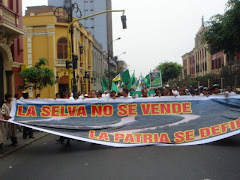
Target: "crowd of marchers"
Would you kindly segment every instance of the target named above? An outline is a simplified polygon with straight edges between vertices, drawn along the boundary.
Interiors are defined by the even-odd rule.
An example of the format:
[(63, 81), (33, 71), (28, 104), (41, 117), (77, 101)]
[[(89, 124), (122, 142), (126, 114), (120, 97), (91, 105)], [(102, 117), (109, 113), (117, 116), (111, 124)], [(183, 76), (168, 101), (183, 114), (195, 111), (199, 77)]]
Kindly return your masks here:
[[(93, 90), (87, 94), (83, 93), (78, 93), (78, 97), (76, 98), (73, 97), (73, 93), (66, 92), (62, 98), (67, 99), (71, 99), (75, 100), (80, 99), (82, 100), (90, 98), (103, 99), (111, 99), (124, 98), (122, 99), (128, 98), (128, 99), (141, 97), (142, 98), (152, 97), (171, 96), (203, 96), (207, 97), (212, 96), (216, 96), (222, 94), (226, 97), (236, 95), (236, 92), (233, 91), (231, 85), (227, 85), (225, 93), (221, 91), (219, 85), (215, 84), (210, 90), (206, 87), (200, 87), (197, 89), (186, 89), (174, 87), (169, 87), (169, 85), (165, 85), (164, 87), (156, 88), (142, 88), (140, 91), (141, 96), (137, 96), (133, 93), (132, 96), (130, 92), (140, 92), (138, 88), (136, 91), (133, 89), (128, 89), (124, 88), (119, 90), (119, 92), (106, 90), (108, 91)], [(18, 144), (17, 139), (17, 132), (23, 132), (23, 139), (30, 138), (34, 138), (32, 129), (25, 127), (21, 127), (11, 123), (7, 123), (10, 118), (11, 118), (10, 114), (12, 105), (11, 106), (12, 98), (12, 94), (5, 94), (5, 101), (0, 107), (0, 154), (3, 148), (3, 144), (9, 139), (11, 140), (11, 145), (15, 146)], [(24, 91), (21, 98), (17, 95), (13, 98), (20, 99), (28, 99), (28, 93)], [(60, 137), (57, 141), (63, 143), (66, 138)], [(56, 93), (55, 99), (61, 99), (60, 93)], [(40, 99), (40, 93), (35, 97)], [(69, 139), (67, 139), (67, 143), (71, 143)], [(154, 92), (154, 93), (149, 94), (149, 91)]]
[[(17, 146), (18, 142), (17, 137), (17, 132), (21, 132), (23, 137), (23, 139), (31, 138), (35, 138), (33, 136), (33, 131), (31, 128), (23, 127), (16, 125), (17, 124), (8, 123), (8, 120), (11, 119), (10, 112), (11, 112), (12, 104), (12, 95), (7, 93), (6, 95), (5, 93), (5, 101), (0, 107), (0, 153), (3, 153), (3, 145), (4, 143), (5, 145), (9, 138), (11, 141), (11, 145), (13, 146)], [(28, 93), (24, 91), (23, 93), (22, 91), (22, 97), (20, 98), (18, 94), (15, 95), (14, 98), (18, 99), (28, 99)]]
[[(105, 98), (109, 99), (126, 98), (136, 98), (140, 97), (142, 98), (151, 97), (172, 96), (204, 96), (209, 97), (207, 96), (223, 95), (223, 93), (226, 97), (230, 96), (238, 94), (237, 93), (233, 91), (231, 84), (226, 87), (226, 91), (223, 92), (220, 88), (218, 84), (214, 84), (212, 88), (202, 87), (197, 88), (199, 89), (194, 89), (192, 88), (188, 89), (173, 87), (169, 87), (169, 85), (165, 85), (164, 87), (156, 88), (143, 88), (140, 92), (141, 96), (137, 96), (133, 93), (131, 96), (131, 92), (136, 92), (140, 90), (135, 91), (133, 88), (129, 89), (124, 88), (119, 90), (119, 92), (106, 90), (108, 91), (93, 90), (88, 94), (82, 93), (84, 94), (79, 94), (78, 98), (75, 98), (76, 101), (77, 99), (96, 98), (101, 99), (101, 98), (105, 99)], [(74, 96), (67, 92), (64, 98), (67, 98), (74, 99), (73, 97)], [(56, 98), (60, 98), (60, 94), (58, 93), (57, 92), (56, 97)], [(155, 92), (150, 94), (149, 92)]]

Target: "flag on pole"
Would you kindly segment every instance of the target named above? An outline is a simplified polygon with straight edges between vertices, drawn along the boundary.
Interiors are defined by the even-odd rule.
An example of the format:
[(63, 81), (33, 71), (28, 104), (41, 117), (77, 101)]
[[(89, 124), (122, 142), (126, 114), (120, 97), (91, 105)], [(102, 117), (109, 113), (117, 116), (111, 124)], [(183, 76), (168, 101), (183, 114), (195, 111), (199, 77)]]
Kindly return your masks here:
[(130, 77), (130, 82), (128, 84), (127, 88), (130, 89), (131, 89), (132, 85), (134, 85), (135, 81), (135, 73), (133, 71), (133, 74), (131, 78)]
[(128, 68), (127, 70), (122, 73), (122, 82), (127, 83), (129, 83), (130, 79), (130, 76)]
[(111, 91), (114, 91), (118, 93), (119, 91), (117, 86), (113, 81), (112, 84)]
[(145, 85), (147, 88), (150, 87), (150, 78), (149, 73), (144, 79), (143, 77), (143, 81)]
[(102, 90), (105, 91), (108, 89), (108, 82), (106, 78), (104, 77), (105, 78), (101, 78), (101, 82)]
[(120, 81), (121, 79), (121, 77), (119, 73), (112, 81), (117, 82), (115, 81)]

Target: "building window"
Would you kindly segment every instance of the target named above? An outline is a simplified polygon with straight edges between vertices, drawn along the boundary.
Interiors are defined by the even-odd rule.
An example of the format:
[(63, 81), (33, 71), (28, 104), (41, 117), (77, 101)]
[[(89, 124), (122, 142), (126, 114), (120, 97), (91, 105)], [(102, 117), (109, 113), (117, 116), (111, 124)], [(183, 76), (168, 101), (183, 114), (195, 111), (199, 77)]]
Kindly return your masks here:
[(92, 9), (90, 9), (90, 11), (95, 11)]
[(67, 38), (60, 38), (57, 43), (57, 58), (60, 59), (67, 59)]
[(219, 65), (218, 63), (220, 69), (221, 67), (221, 58), (217, 59), (219, 60)]
[(90, 20), (94, 20), (94, 18), (90, 18)]

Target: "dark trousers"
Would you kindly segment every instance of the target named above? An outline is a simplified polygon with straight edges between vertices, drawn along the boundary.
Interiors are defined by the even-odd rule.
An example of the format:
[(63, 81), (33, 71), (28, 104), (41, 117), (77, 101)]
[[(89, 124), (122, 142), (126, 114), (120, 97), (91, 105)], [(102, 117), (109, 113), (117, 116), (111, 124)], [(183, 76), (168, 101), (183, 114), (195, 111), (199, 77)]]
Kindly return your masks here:
[(23, 138), (27, 138), (28, 135), (30, 138), (33, 137), (33, 130), (31, 128), (23, 127)]

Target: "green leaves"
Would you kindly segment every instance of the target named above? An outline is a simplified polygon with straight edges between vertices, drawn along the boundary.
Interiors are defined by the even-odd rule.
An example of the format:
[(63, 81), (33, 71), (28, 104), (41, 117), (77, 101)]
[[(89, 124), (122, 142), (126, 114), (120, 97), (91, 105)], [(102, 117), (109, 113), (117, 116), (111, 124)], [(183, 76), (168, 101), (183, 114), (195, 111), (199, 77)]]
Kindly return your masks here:
[(29, 87), (33, 87), (34, 90), (38, 89), (39, 90), (40, 90), (48, 86), (49, 85), (54, 85), (54, 74), (52, 70), (46, 67), (41, 67), (47, 65), (47, 59), (45, 58), (39, 58), (39, 62), (36, 63), (34, 67), (29, 68), (19, 73), (19, 76), (24, 80), (23, 84), (18, 87), (19, 90), (23, 90), (28, 88)]
[(181, 75), (183, 67), (181, 67), (183, 66), (174, 62), (165, 62), (163, 63), (158, 66), (157, 65), (157, 69), (162, 71), (162, 76), (163, 82), (168, 82), (169, 80), (177, 78), (180, 74)]
[(224, 51), (224, 53), (234, 55), (240, 51), (240, 34), (239, 36), (240, 28), (240, 1), (238, 0), (229, 0), (226, 6), (226, 10), (224, 14), (225, 15), (217, 15), (213, 16), (207, 24), (207, 29), (204, 34), (204, 42), (208, 44), (211, 54), (214, 54), (220, 51)]

